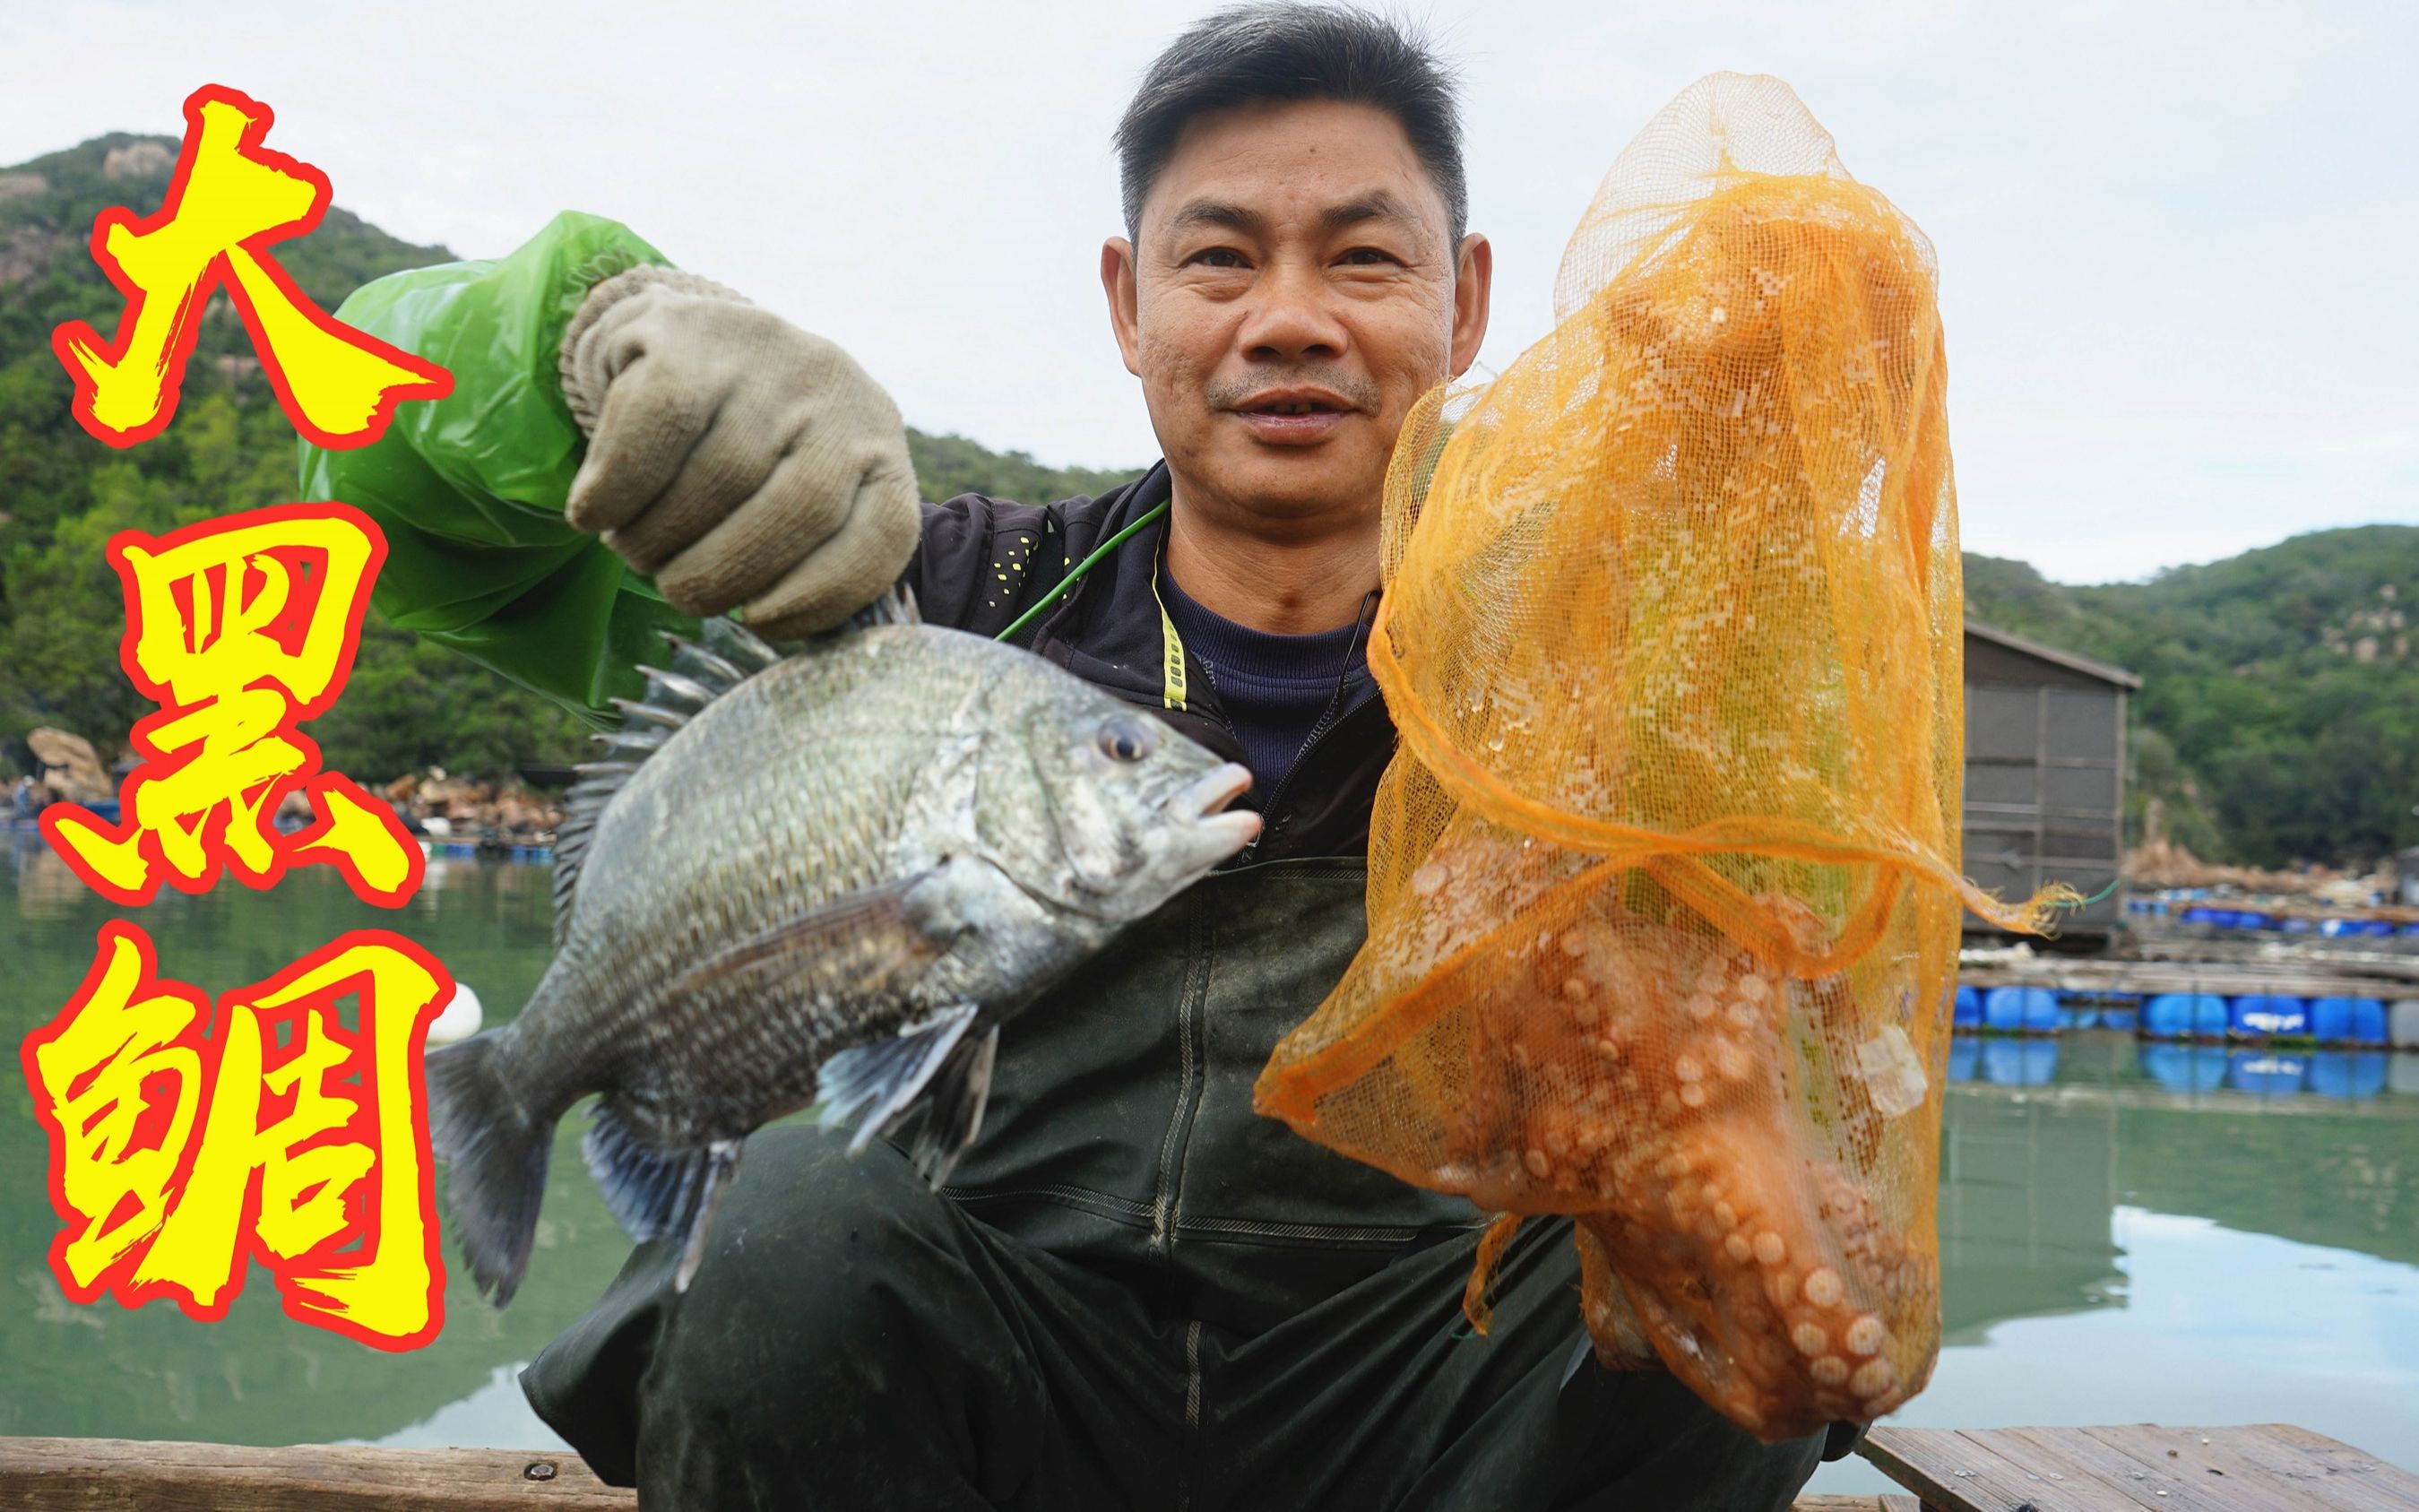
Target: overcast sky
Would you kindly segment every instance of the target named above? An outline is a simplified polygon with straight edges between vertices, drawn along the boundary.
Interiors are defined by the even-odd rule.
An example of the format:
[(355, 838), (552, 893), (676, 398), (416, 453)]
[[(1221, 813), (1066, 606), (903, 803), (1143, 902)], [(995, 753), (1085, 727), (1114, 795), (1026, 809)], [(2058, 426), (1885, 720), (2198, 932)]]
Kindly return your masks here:
[[(2134, 578), (2329, 526), (2419, 517), (2419, 4), (1925, 2), (1622, 5), (1442, 0), (1418, 8), (1464, 73), (1473, 224), (1497, 246), (1495, 316), (1481, 362), (1500, 371), (1548, 326), (1551, 279), (1564, 241), (1617, 150), (1672, 95), (1714, 69), (1779, 73), (1836, 134), (1844, 162), (1928, 229), (1943, 264), (1953, 444), (1968, 548), (2026, 559), (2070, 582)], [(408, 6), (0, 2), (0, 164), (118, 129), (180, 132), (180, 100), (203, 82), (242, 88), (278, 113), (269, 144), (326, 170), (339, 203), (399, 236), (482, 257), (506, 253), (562, 207), (623, 218), (672, 256), (849, 347), (896, 395), (910, 423), (1063, 464), (1135, 465), (1158, 455), (1136, 385), (1117, 359), (1095, 274), (1099, 240), (1118, 228), (1109, 131), (1142, 68), (1205, 5), (1060, 1), (540, 6), (426, 0)]]

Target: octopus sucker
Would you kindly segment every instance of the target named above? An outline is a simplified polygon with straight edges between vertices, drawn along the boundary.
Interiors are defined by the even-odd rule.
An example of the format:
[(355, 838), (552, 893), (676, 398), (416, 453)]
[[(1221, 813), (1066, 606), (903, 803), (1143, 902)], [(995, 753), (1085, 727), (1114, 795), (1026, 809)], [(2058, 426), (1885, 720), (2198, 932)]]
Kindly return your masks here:
[(1438, 1168), (1487, 1210), (1573, 1213), (1607, 1273), (1584, 1314), (1602, 1358), (1636, 1360), (1646, 1348), (1734, 1421), (1762, 1434), (1796, 1435), (1840, 1416), (1874, 1415), (1902, 1402), (1930, 1365), (1898, 1341), (1930, 1338), (1937, 1273), (1883, 1217), (1869, 1181), (1882, 1135), (1864, 1127), (1869, 1106), (1821, 1079), (1854, 1057), (1824, 1039), (1835, 1022), (1854, 1038), (1859, 1008), (1847, 977), (1795, 980), (1715, 938), (1627, 917), (1554, 920), (1513, 950), (1518, 975), (1474, 1025), (1462, 1104), (1445, 1122)]

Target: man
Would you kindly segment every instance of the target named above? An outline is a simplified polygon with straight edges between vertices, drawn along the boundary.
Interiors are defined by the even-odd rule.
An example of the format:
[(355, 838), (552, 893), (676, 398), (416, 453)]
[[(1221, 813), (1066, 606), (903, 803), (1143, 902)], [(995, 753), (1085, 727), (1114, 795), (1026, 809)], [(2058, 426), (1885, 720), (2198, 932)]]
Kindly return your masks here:
[(620, 228), (568, 217), (510, 260), (402, 274), (357, 296), (345, 317), (454, 367), (457, 393), (363, 453), (311, 455), (313, 490), (371, 510), (396, 539), (382, 589), (395, 616), (567, 700), (598, 707), (661, 622), (727, 610), (777, 636), (834, 625), (903, 575), (932, 621), (1019, 641), (1254, 770), (1264, 833), (1242, 857), (1140, 925), (1010, 1027), (984, 1134), (942, 1195), (922, 1189), (891, 1148), (848, 1162), (820, 1131), (782, 1128), (754, 1139), (691, 1289), (674, 1294), (670, 1248), (642, 1245), (605, 1298), (525, 1376), (532, 1404), (610, 1480), (636, 1483), (651, 1504), (946, 1507), (1754, 1508), (1786, 1506), (1824, 1443), (1756, 1444), (1666, 1375), (1599, 1367), (1581, 1331), (1567, 1223), (1529, 1224), (1499, 1270), (1491, 1335), (1471, 1337), (1459, 1310), (1482, 1214), (1312, 1146), (1251, 1112), (1250, 1086), (1273, 1043), (1326, 995), (1359, 945), (1369, 804), (1394, 739), (1361, 656), (1379, 586), (1379, 495), (1391, 446), (1412, 402), (1473, 362), (1487, 326), (1491, 250), (1469, 231), (1455, 100), (1438, 64), (1389, 24), (1351, 10), (1260, 5), (1219, 12), (1155, 61), (1118, 129), (1127, 234), (1104, 244), (1100, 270), (1120, 350), (1140, 381), (1166, 460), (1121, 490), (1040, 508), (974, 496), (919, 507), (896, 409), (841, 352), (660, 261)]

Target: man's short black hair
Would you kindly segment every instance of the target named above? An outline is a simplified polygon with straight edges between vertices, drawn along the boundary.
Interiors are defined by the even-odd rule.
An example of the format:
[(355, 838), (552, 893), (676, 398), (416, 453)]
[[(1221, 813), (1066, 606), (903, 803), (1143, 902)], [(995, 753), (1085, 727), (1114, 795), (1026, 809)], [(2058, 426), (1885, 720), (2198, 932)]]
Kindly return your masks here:
[(1376, 106), (1395, 116), (1445, 202), (1451, 231), (1449, 260), (1465, 231), (1469, 208), (1454, 78), (1419, 36), (1380, 16), (1346, 6), (1260, 0), (1218, 10), (1185, 32), (1152, 63), (1114, 134), (1120, 161), (1123, 214), (1130, 237), (1137, 238), (1142, 205), (1189, 122), (1201, 114), (1260, 101), (1331, 100)]

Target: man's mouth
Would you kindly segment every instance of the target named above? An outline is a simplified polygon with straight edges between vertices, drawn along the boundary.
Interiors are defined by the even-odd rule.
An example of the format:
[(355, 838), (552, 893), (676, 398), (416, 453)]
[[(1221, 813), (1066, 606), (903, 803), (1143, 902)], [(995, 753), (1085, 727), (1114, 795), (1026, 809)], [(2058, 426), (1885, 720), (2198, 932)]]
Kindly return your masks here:
[(1233, 412), (1243, 421), (1256, 440), (1277, 445), (1309, 445), (1324, 439), (1353, 411), (1338, 396), (1323, 393), (1276, 393), (1256, 396), (1234, 408)]

